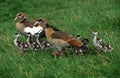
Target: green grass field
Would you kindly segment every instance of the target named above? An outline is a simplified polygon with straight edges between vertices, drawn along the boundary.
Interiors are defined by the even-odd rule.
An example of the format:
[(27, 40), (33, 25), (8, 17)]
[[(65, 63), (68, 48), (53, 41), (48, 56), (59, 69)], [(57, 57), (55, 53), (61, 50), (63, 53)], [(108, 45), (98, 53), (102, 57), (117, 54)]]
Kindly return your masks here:
[[(0, 54), (0, 78), (119, 78), (120, 76), (120, 0), (0, 0)], [(51, 55), (51, 54), (54, 49), (49, 50), (44, 52), (40, 51), (35, 52), (33, 51), (28, 51), (25, 53), (21, 53), (21, 52), (18, 48), (17, 49), (13, 43), (14, 35), (15, 32), (17, 32), (15, 28), (16, 21), (13, 20), (16, 15), (19, 12), (24, 12), (28, 17), (28, 19), (37, 19), (41, 17), (45, 18), (48, 20), (49, 24), (54, 26), (74, 36), (79, 33), (83, 38), (87, 37), (90, 41), (89, 45), (91, 49), (89, 54), (84, 55), (84, 56), (77, 55), (75, 56), (71, 54), (73, 53), (70, 49), (68, 56), (62, 56), (62, 58), (60, 58), (54, 59)], [(92, 33), (93, 30), (97, 30), (99, 32), (99, 36), (106, 42), (112, 45), (114, 49), (112, 52), (108, 53), (97, 53), (92, 43), (93, 36)], [(24, 37), (21, 37), (21, 40), (25, 40)]]

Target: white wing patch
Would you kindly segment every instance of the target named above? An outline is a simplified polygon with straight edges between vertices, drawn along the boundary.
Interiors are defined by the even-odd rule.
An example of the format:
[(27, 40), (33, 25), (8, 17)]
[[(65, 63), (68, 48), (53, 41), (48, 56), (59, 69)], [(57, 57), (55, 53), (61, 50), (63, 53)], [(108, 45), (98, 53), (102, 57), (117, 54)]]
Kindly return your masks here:
[(33, 28), (27, 27), (24, 29), (24, 32), (27, 33), (31, 33), (31, 35), (35, 35), (37, 33), (41, 33), (44, 29), (41, 27), (40, 26), (38, 27), (33, 26)]

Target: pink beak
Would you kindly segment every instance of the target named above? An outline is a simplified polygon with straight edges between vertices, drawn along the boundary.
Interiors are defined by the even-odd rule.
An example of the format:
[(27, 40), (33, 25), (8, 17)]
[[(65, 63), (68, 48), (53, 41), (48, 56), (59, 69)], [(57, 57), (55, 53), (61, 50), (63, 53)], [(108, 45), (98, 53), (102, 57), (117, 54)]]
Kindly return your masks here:
[(18, 18), (19, 17), (15, 17), (14, 20), (17, 20)]

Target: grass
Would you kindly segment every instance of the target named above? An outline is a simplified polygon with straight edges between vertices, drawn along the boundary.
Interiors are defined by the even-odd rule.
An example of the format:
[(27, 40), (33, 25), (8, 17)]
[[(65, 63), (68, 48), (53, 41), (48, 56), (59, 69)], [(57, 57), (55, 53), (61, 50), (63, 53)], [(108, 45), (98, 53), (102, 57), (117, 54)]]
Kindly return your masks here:
[[(120, 22), (119, 24), (120, 18), (120, 1), (118, 0), (56, 0), (24, 0), (1, 0), (0, 3), (0, 11), (1, 9), (0, 18), (1, 16), (0, 23), (0, 78), (119, 78), (120, 76), (120, 53), (119, 55), (120, 48), (119, 50), (120, 44)], [(24, 12), (29, 18), (30, 19), (36, 19), (40, 17), (43, 17), (47, 19), (50, 24), (64, 31), (65, 31), (74, 36), (79, 33), (83, 38), (87, 37), (90, 41), (89, 45), (91, 49), (90, 53), (85, 55), (86, 56), (77, 56), (79, 55), (74, 56), (69, 54), (68, 56), (63, 56), (60, 60), (60, 58), (55, 59), (51, 57), (51, 54), (53, 50), (52, 48), (49, 52), (45, 51), (46, 52), (39, 51), (35, 52), (31, 51), (27, 51), (26, 53), (22, 53), (19, 49), (14, 46), (13, 41), (14, 38), (13, 35), (16, 31), (17, 32), (15, 28), (15, 23), (16, 23), (13, 19), (18, 12)], [(99, 32), (99, 36), (104, 39), (104, 41), (112, 45), (114, 49), (111, 53), (96, 53), (96, 52), (92, 43), (92, 37), (93, 39), (92, 32), (93, 30), (97, 30)], [(26, 40), (22, 36), (21, 39)], [(74, 53), (70, 50), (69, 51), (70, 53)]]

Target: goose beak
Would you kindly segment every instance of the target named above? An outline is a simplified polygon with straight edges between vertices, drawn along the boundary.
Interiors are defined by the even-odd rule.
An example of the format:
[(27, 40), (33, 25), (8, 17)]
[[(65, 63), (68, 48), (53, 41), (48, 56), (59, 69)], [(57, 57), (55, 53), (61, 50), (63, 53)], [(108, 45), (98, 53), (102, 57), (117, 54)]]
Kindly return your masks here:
[(18, 18), (19, 17), (15, 17), (14, 20), (17, 20)]

